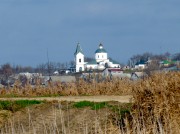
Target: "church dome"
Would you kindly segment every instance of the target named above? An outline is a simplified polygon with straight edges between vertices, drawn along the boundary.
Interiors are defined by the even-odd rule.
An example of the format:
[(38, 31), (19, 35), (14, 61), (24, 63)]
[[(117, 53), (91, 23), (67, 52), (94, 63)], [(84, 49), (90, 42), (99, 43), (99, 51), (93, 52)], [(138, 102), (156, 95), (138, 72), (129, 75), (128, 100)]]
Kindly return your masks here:
[(106, 53), (108, 52), (104, 49), (102, 44), (100, 44), (99, 47), (95, 52), (96, 53)]

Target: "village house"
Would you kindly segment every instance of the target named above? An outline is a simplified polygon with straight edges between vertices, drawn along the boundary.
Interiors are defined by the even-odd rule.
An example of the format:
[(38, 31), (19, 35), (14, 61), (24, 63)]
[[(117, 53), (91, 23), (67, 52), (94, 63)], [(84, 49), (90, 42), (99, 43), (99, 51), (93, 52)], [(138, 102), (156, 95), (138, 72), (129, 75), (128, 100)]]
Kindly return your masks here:
[(178, 63), (176, 62), (178, 61), (170, 60), (164, 60), (160, 62), (160, 65), (164, 67), (167, 67), (172, 66)]
[(146, 68), (147, 66), (147, 62), (143, 61), (145, 60), (141, 60), (135, 64), (135, 69), (140, 69), (141, 70)]
[(112, 75), (113, 76), (119, 76), (123, 74), (123, 70), (119, 68), (106, 68), (103, 72), (103, 76), (107, 77), (108, 76)]

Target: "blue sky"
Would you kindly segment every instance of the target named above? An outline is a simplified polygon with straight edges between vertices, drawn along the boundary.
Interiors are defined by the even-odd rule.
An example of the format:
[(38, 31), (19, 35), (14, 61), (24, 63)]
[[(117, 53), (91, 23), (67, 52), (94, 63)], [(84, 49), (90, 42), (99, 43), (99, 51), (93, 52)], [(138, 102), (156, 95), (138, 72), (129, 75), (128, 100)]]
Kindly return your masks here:
[(47, 62), (47, 49), (48, 51), (50, 61), (57, 62), (67, 62), (74, 59), (73, 55), (78, 41), (80, 43), (85, 55), (89, 57), (93, 57), (95, 51), (100, 43), (102, 43), (108, 52), (110, 57), (120, 62), (126, 63), (127, 61), (132, 55), (139, 54), (146, 52), (151, 52), (155, 54), (158, 54), (166, 52), (175, 53), (180, 52), (180, 0), (100, 0), (0, 0), (0, 65), (8, 62), (9, 63), (17, 65), (28, 65), (35, 66), (41, 63)]

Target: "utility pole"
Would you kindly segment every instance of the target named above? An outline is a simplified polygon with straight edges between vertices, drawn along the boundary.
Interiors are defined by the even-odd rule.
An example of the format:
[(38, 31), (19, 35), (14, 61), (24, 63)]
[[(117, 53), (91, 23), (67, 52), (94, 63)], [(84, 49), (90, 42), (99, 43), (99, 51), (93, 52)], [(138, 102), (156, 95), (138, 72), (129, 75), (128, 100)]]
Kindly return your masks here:
[(48, 48), (47, 50), (47, 62), (48, 62), (47, 64), (48, 74), (50, 78), (50, 64), (49, 59)]

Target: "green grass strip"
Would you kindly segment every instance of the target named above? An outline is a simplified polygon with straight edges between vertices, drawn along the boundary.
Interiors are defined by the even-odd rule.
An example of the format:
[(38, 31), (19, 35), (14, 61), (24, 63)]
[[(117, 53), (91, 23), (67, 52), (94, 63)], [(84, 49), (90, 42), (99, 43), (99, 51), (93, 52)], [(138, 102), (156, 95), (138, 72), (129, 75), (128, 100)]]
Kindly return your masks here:
[(31, 105), (38, 104), (42, 103), (44, 101), (32, 100), (21, 100), (13, 101), (9, 101), (5, 100), (7, 101), (0, 101), (0, 110), (9, 110), (13, 112), (17, 111), (22, 108), (24, 108)]
[(92, 110), (97, 110), (105, 107), (107, 104), (106, 102), (98, 102), (100, 103), (96, 102), (84, 101), (80, 101), (82, 102), (76, 102), (74, 105), (74, 107), (78, 108), (91, 107)]

